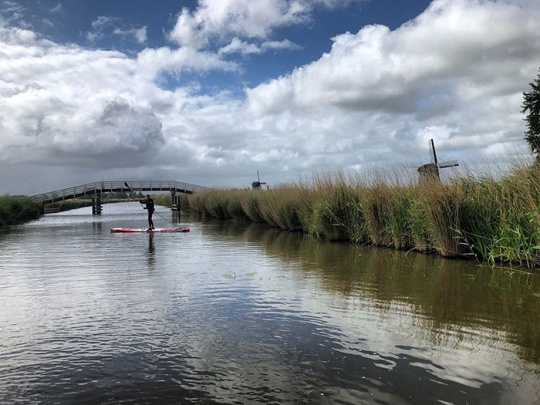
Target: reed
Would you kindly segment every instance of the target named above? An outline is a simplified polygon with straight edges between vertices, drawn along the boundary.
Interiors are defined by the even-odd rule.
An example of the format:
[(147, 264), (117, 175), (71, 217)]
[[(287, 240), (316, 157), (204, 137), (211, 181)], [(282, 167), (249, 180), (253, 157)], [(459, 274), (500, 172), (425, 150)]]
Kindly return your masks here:
[(540, 264), (538, 252), (540, 241), (540, 216), (539, 207), (540, 201), (537, 182), (540, 172), (536, 166), (526, 170), (516, 170), (511, 178), (504, 178), (501, 182), (500, 215), (501, 217), (498, 237), (493, 254), (496, 259), (508, 262), (513, 262), (530, 267)]
[(495, 247), (500, 234), (502, 207), (502, 190), (501, 183), (487, 177), (476, 179), (469, 177), (461, 179), (461, 187), (463, 188), (465, 196), (462, 208), (462, 218), (460, 226), (460, 235), (464, 249), (463, 254), (467, 256), (471, 256), (480, 261), (487, 261), (492, 264), (497, 260), (501, 258), (500, 255), (495, 255)]
[(259, 223), (263, 223), (265, 222), (260, 212), (259, 193), (254, 190), (247, 190), (240, 199), (241, 208), (249, 220), (253, 222)]
[(225, 199), (225, 205), (223, 209), (224, 213), (227, 218), (233, 219), (241, 221), (245, 221), (250, 219), (246, 212), (244, 210), (242, 205), (242, 201), (245, 200), (244, 194), (246, 193), (246, 190), (230, 190), (224, 195)]
[(360, 202), (360, 197), (363, 193), (365, 189), (361, 186), (359, 186), (349, 190), (346, 198), (345, 215), (346, 221), (344, 225), (350, 241), (357, 244), (369, 244), (369, 236), (363, 208)]
[(429, 227), (432, 231), (434, 248), (441, 256), (448, 257), (456, 257), (461, 255), (462, 251), (462, 241), (460, 231), (460, 226), (462, 214), (462, 208), (464, 197), (463, 188), (456, 184), (443, 184), (437, 181), (431, 181), (421, 187), (422, 192), (418, 195), (423, 204), (423, 208), (426, 212), (426, 217)]
[(368, 239), (373, 244), (378, 246), (393, 247), (397, 249), (409, 249), (413, 247), (412, 224), (413, 219), (411, 208), (413, 197), (413, 190), (410, 185), (405, 184), (399, 172), (395, 171), (385, 172), (373, 171), (369, 180), (361, 188), (361, 192), (359, 200), (362, 207), (363, 217), (365, 221)]
[(325, 237), (315, 225), (314, 217), (316, 208), (315, 208), (318, 203), (318, 194), (315, 187), (314, 180), (318, 175), (314, 174), (313, 178), (303, 179), (294, 184), (290, 184), (290, 190), (294, 190), (295, 209), (299, 224), (299, 228), (304, 232), (315, 237)]
[(390, 246), (393, 242), (386, 222), (390, 214), (386, 211), (388, 204), (386, 200), (390, 197), (390, 186), (385, 183), (382, 179), (377, 178), (370, 186), (363, 189), (364, 192), (360, 195), (360, 202), (364, 216), (369, 241), (376, 246)]
[(386, 222), (388, 230), (392, 240), (392, 246), (396, 249), (410, 249), (414, 247), (414, 240), (412, 228), (413, 220), (412, 202), (415, 196), (412, 188), (397, 184), (389, 189), (389, 197), (385, 205), (385, 211), (387, 215)]
[(416, 251), (423, 253), (433, 252), (435, 250), (434, 245), (434, 228), (430, 225), (428, 211), (425, 200), (421, 198), (421, 192), (430, 192), (423, 189), (423, 185), (416, 185), (411, 192), (409, 209), (410, 221), (410, 236), (412, 240), (412, 248)]
[(350, 241), (353, 236), (350, 225), (353, 218), (351, 214), (351, 208), (358, 203), (354, 189), (345, 175), (341, 170), (335, 173), (315, 173), (312, 182), (312, 190), (306, 189), (303, 190), (302, 205), (302, 213), (301, 217), (304, 228), (311, 234), (315, 236), (323, 237), (331, 241)]
[(275, 227), (283, 230), (296, 231), (302, 230), (302, 225), (300, 221), (298, 208), (300, 204), (299, 199), (300, 193), (298, 193), (298, 189), (288, 184), (286, 184), (268, 192), (262, 192), (258, 191), (260, 213), (262, 218), (269, 224)]
[(514, 168), (507, 176), (475, 176), (470, 173), (443, 181), (425, 179), (419, 182), (413, 182), (398, 170), (386, 172), (374, 171), (363, 177), (347, 175), (340, 171), (333, 173), (314, 173), (311, 177), (276, 187), (271, 190), (208, 190), (188, 197), (190, 208), (216, 218), (263, 222), (283, 230), (304, 232), (318, 238), (402, 249), (414, 249), (421, 252), (435, 252), (445, 257), (469, 257), (492, 264), (501, 262), (533, 267), (540, 266), (540, 165), (523, 165)]

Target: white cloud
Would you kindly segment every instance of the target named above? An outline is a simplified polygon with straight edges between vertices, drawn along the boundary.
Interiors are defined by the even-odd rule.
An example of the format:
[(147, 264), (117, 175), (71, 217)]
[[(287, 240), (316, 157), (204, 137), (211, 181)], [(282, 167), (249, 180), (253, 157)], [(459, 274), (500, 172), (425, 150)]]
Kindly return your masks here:
[(255, 44), (245, 42), (235, 37), (229, 44), (219, 49), (219, 55), (236, 53), (243, 54), (260, 54), (262, 51), (260, 47)]
[(235, 36), (247, 38), (253, 38), (266, 39), (275, 27), (297, 24), (308, 18), (309, 9), (307, 5), (297, 1), (276, 0), (202, 0), (198, 8), (193, 13), (184, 7), (174, 28), (170, 34), (170, 38), (181, 46), (197, 49), (201, 49), (207, 47), (212, 39), (227, 42), (228, 37)]
[(175, 26), (167, 36), (177, 47), (163, 47), (159, 49), (146, 49), (139, 56), (139, 64), (151, 75), (161, 72), (171, 72), (175, 74), (184, 70), (194, 69), (204, 71), (216, 70), (239, 71), (240, 67), (225, 58), (231, 55), (256, 55), (271, 51), (298, 50), (300, 46), (287, 39), (277, 40), (269, 38), (277, 28), (305, 23), (311, 19), (314, 8), (321, 5), (330, 8), (360, 0), (345, 1), (341, 0), (321, 1), (316, 2), (297, 0), (201, 0), (198, 7), (192, 11), (184, 7), (177, 18)]
[(137, 61), (141, 72), (152, 78), (162, 72), (180, 73), (184, 70), (195, 70), (199, 72), (203, 72), (213, 70), (234, 71), (238, 69), (235, 63), (222, 60), (219, 56), (214, 53), (197, 51), (190, 48), (173, 49), (166, 47), (155, 49), (148, 48), (139, 53)]
[(9, 21), (18, 21), (22, 18), (24, 10), (23, 6), (14, 1), (4, 1), (1, 3), (2, 11), (2, 15)]
[(57, 3), (56, 6), (52, 7), (50, 11), (53, 13), (57, 13), (61, 12), (62, 8), (62, 4), (61, 3)]
[(255, 54), (260, 54), (272, 50), (276, 51), (283, 50), (294, 50), (301, 49), (300, 46), (288, 40), (278, 41), (267, 41), (263, 42), (259, 45), (243, 41), (235, 37), (229, 44), (219, 49), (218, 53), (222, 55), (235, 53), (244, 55)]
[[(540, 54), (540, 36), (535, 24), (540, 17), (540, 3), (527, 0), (515, 1), (435, 0), (422, 15), (394, 31), (382, 26), (367, 26), (355, 34), (348, 33), (337, 36), (330, 52), (311, 64), (298, 68), (290, 75), (273, 80), (247, 91), (247, 106), (256, 117), (263, 117), (269, 114), (277, 116), (297, 111), (298, 117), (308, 111), (318, 111), (322, 114), (334, 114), (334, 109), (349, 111), (360, 120), (359, 131), (372, 133), (373, 142), (386, 140), (391, 151), (396, 136), (405, 136), (399, 129), (405, 122), (417, 141), (416, 146), (424, 148), (426, 135), (442, 139), (448, 147), (456, 149), (476, 148), (483, 149), (494, 143), (521, 142), (523, 122), (519, 113), (522, 93), (535, 75), (538, 68), (538, 61), (534, 55)], [(377, 114), (390, 123), (390, 127), (367, 120), (369, 114)], [(408, 144), (414, 150), (414, 142)]]
[[(540, 51), (540, 44), (534, 22), (540, 12), (537, 7), (523, 8), (518, 5), (462, 0), (441, 0), (433, 2), (427, 11), (414, 21), (393, 32), (383, 26), (368, 26), (353, 34), (348, 33), (335, 37), (331, 52), (309, 65), (298, 69), (290, 76), (273, 81), (249, 92), (254, 104), (270, 103), (267, 108), (274, 110), (271, 100), (276, 99), (276, 92), (292, 93), (285, 97), (297, 105), (306, 106), (328, 104), (354, 109), (373, 109), (399, 113), (417, 110), (417, 105), (434, 94), (467, 99), (483, 96), (506, 95), (523, 90), (523, 81), (530, 79), (536, 68), (532, 55)], [(270, 97), (265, 96), (266, 92), (272, 93)]]
[(18, 29), (10, 30), (0, 29), (0, 38), (3, 39), (0, 68), (0, 127), (3, 135), (0, 141), (0, 158), (16, 162), (54, 161), (64, 154), (72, 158), (96, 156), (126, 151), (134, 155), (144, 155), (158, 149), (163, 143), (160, 121), (148, 103), (138, 93), (138, 88), (145, 88), (138, 81), (135, 71), (136, 64), (120, 53), (99, 51), (88, 51), (75, 47), (63, 47), (47, 41), (37, 40), (32, 33)]
[(144, 44), (147, 40), (147, 27), (143, 27), (139, 29), (128, 29), (128, 30), (117, 28), (114, 29), (113, 34), (125, 37), (132, 37), (140, 44)]
[(184, 8), (179, 15), (175, 26), (169, 35), (169, 39), (181, 47), (197, 50), (215, 48), (217, 43), (221, 55), (236, 53), (247, 54), (256, 54), (271, 49), (299, 49), (297, 45), (288, 40), (275, 41), (269, 39), (273, 32), (278, 28), (302, 24), (310, 21), (315, 7), (322, 6), (329, 8), (334, 8), (356, 2), (362, 2), (366, 0), (256, 0), (201, 0), (197, 9), (193, 11)]
[(96, 20), (91, 23), (92, 31), (86, 32), (86, 38), (91, 42), (97, 42), (102, 40), (107, 37), (118, 36), (122, 38), (133, 39), (140, 44), (146, 43), (147, 39), (147, 27), (135, 28), (123, 28), (120, 18), (115, 18), (107, 16), (99, 16)]
[(284, 40), (280, 41), (266, 41), (261, 44), (261, 48), (264, 50), (298, 50), (302, 48), (300, 45), (294, 43), (289, 40)]

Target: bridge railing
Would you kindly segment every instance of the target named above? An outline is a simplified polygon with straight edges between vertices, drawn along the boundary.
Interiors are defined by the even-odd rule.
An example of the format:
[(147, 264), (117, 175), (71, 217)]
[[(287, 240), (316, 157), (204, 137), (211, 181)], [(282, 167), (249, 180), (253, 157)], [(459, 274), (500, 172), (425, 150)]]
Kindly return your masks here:
[(209, 189), (209, 187), (200, 186), (183, 182), (168, 180), (146, 180), (142, 181), (100, 181), (61, 189), (49, 192), (34, 195), (29, 197), (42, 204), (46, 204), (58, 201), (106, 192), (155, 191), (167, 191), (176, 190), (183, 193), (195, 193)]

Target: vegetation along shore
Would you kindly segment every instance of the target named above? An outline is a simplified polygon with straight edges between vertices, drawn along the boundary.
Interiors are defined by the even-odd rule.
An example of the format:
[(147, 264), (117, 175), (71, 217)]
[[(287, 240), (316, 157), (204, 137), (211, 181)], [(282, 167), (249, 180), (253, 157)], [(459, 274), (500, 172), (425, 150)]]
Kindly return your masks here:
[(283, 185), (271, 190), (209, 190), (188, 196), (189, 206), (202, 214), (219, 219), (234, 219), (265, 223), (282, 230), (301, 231), (313, 236), (330, 240), (439, 254), (444, 257), (467, 257), (492, 264), (505, 263), (533, 268), (540, 265), (540, 164), (515, 168), (510, 175), (496, 179), (491, 177), (457, 177), (447, 182), (423, 181), (412, 184), (398, 177), (378, 173), (365, 180), (338, 172), (333, 174), (315, 174), (312, 179)]
[(0, 196), (0, 227), (20, 224), (40, 217), (42, 213), (42, 206), (31, 199), (31, 198), (23, 196), (12, 196), (6, 195), (4, 196)]

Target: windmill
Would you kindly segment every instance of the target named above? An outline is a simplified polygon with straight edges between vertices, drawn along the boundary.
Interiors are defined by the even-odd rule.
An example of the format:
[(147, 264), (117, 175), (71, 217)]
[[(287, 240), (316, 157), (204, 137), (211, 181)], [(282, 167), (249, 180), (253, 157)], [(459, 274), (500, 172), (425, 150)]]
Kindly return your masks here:
[(264, 182), (261, 182), (260, 180), (259, 171), (257, 171), (257, 175), (258, 179), (257, 181), (252, 182), (252, 188), (255, 190), (260, 190), (262, 185), (266, 185), (268, 183)]
[(452, 161), (438, 162), (433, 139), (430, 139), (429, 144), (431, 151), (432, 158), (433, 162), (421, 166), (417, 169), (420, 175), (420, 181), (427, 180), (436, 180), (440, 181), (439, 169), (459, 166), (459, 163), (455, 160)]

